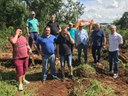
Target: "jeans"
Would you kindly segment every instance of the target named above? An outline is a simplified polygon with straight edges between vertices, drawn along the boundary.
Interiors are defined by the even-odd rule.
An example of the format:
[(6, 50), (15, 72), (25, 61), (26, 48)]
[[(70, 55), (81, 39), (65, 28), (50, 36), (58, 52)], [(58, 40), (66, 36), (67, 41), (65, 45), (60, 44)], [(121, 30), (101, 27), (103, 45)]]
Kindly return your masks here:
[(69, 55), (61, 55), (60, 57), (61, 67), (64, 67), (65, 65), (65, 61), (67, 61), (68, 65), (68, 66), (72, 66), (72, 55), (71, 54)]
[(94, 63), (96, 63), (100, 61), (102, 48), (101, 46), (92, 46), (92, 54), (94, 61)]
[[(109, 71), (112, 71), (113, 69), (114, 68), (114, 72), (115, 74), (118, 73), (118, 51), (113, 51), (115, 52), (109, 52)], [(113, 66), (114, 64), (114, 67)]]
[(29, 42), (30, 48), (32, 48), (33, 40), (36, 41), (38, 37), (38, 32), (30, 32)]
[(85, 63), (87, 63), (87, 53), (88, 45), (85, 45), (81, 43), (81, 44), (78, 45), (78, 60), (79, 64), (81, 61), (80, 57), (81, 59), (81, 53), (83, 48), (84, 56)]
[(56, 72), (55, 63), (55, 54), (51, 54), (53, 55), (44, 55), (43, 58), (43, 65), (42, 72), (43, 80), (46, 80), (47, 76), (47, 71), (48, 63), (50, 63), (51, 75), (53, 76), (57, 76)]

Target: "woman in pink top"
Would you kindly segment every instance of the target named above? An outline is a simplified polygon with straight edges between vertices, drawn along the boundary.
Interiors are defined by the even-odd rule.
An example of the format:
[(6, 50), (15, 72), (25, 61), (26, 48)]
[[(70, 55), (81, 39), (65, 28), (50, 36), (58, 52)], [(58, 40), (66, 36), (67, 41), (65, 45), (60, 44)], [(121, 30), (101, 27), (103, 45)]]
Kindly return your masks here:
[(23, 90), (23, 84), (22, 84), (23, 82), (27, 84), (31, 83), (25, 79), (25, 72), (27, 71), (28, 67), (28, 51), (31, 52), (31, 50), (27, 41), (25, 37), (23, 35), (22, 37), (22, 32), (21, 28), (18, 28), (15, 33), (15, 35), (11, 36), (10, 35), (9, 41), (11, 42), (13, 49), (13, 58), (16, 69), (16, 71), (19, 83), (19, 89), (20, 91)]

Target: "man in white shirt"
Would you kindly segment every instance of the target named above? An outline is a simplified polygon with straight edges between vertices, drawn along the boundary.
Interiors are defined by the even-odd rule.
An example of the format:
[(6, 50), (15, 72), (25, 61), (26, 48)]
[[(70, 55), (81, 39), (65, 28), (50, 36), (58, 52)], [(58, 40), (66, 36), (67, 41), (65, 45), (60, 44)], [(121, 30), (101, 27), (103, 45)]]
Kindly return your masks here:
[(119, 45), (122, 44), (123, 44), (123, 40), (122, 36), (118, 33), (116, 31), (116, 26), (115, 25), (111, 25), (111, 33), (109, 35), (109, 72), (113, 72), (114, 69), (114, 73), (113, 78), (117, 78), (118, 76), (118, 55)]

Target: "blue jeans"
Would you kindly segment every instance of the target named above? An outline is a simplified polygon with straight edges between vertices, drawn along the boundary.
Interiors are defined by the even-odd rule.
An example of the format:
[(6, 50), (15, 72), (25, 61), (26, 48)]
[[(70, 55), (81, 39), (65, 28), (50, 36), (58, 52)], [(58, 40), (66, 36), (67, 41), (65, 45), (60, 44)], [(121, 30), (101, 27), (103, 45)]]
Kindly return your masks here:
[(64, 67), (65, 65), (65, 61), (67, 61), (68, 65), (68, 66), (72, 66), (72, 55), (71, 54), (69, 55), (61, 55), (60, 57), (61, 67)]
[(102, 47), (100, 46), (92, 46), (92, 54), (94, 61), (94, 63), (100, 62), (101, 54)]
[(86, 64), (87, 62), (87, 53), (88, 45), (85, 45), (81, 43), (81, 44), (78, 45), (78, 61), (80, 64), (81, 60), (81, 54), (83, 48), (84, 55), (84, 59)]
[(118, 51), (112, 51), (114, 52), (109, 52), (109, 71), (112, 71), (113, 69), (113, 64), (114, 66), (114, 73), (118, 73)]
[(30, 48), (32, 48), (33, 40), (36, 41), (38, 37), (38, 32), (30, 32), (29, 43)]
[(51, 54), (53, 55), (44, 55), (43, 58), (43, 65), (42, 72), (43, 80), (46, 80), (47, 76), (47, 71), (48, 63), (50, 63), (51, 75), (53, 76), (57, 76), (56, 72), (55, 63), (55, 54)]

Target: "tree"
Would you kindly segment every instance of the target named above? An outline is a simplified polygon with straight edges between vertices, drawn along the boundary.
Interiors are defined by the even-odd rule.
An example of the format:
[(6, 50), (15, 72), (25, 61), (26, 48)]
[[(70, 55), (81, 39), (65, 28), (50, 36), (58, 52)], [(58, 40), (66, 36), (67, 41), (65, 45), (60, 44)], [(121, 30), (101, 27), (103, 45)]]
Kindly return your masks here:
[(24, 15), (26, 15), (25, 8), (23, 4), (17, 2), (17, 0), (1, 0), (0, 3), (0, 11), (1, 15), (0, 13), (0, 18), (1, 22), (0, 20), (0, 25), (1, 27), (4, 23), (7, 27), (12, 26), (18, 26), (22, 24), (26, 16)]
[(63, 4), (63, 5), (57, 14), (57, 19), (58, 17), (59, 22), (69, 23), (71, 20), (74, 24), (77, 20), (78, 22), (78, 20), (80, 17), (84, 12), (84, 10), (85, 6), (79, 2), (75, 2), (72, 0), (67, 0), (67, 3)]
[(118, 27), (119, 25), (121, 29), (127, 29), (128, 27), (128, 12), (125, 12), (121, 18), (122, 19), (114, 21), (114, 24), (118, 25)]

